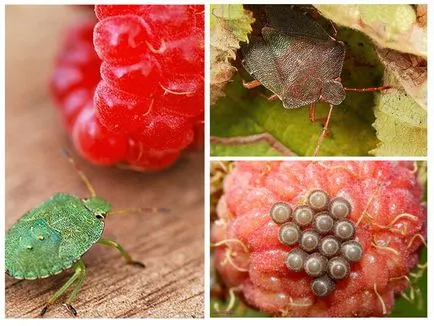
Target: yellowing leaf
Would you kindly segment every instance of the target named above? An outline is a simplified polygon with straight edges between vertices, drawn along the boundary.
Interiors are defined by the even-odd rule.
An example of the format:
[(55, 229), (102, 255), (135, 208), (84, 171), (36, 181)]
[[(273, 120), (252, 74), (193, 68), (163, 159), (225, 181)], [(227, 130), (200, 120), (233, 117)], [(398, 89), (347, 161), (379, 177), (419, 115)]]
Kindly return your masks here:
[(240, 42), (248, 42), (247, 36), (251, 31), (251, 25), (254, 21), (252, 14), (244, 9), (242, 5), (211, 5), (211, 36), (210, 41), (211, 49), (210, 53), (211, 69), (211, 104), (214, 104), (218, 98), (224, 96), (223, 89), (236, 71), (236, 68), (232, 66), (231, 61), (235, 59), (236, 53)]
[(321, 14), (334, 22), (344, 26), (359, 30), (366, 34), (382, 47), (394, 49), (399, 51), (413, 54), (424, 57), (427, 57), (427, 30), (423, 23), (423, 7), (418, 8), (418, 16), (413, 5), (355, 5), (315, 5)]
[(398, 85), (402, 86), (405, 90), (407, 94), (414, 98), (417, 103), (426, 110), (427, 108), (427, 61), (420, 57), (406, 53), (402, 53), (391, 49), (382, 49), (376, 49), (380, 59), (386, 67), (385, 79), (387, 85), (392, 85), (388, 82), (393, 82), (386, 76), (391, 73), (394, 79), (398, 81)]
[(411, 97), (400, 91), (396, 90), (392, 90), (387, 93), (377, 97), (378, 102), (374, 110), (376, 120), (373, 125), (377, 132), (377, 137), (380, 141), (380, 145), (369, 153), (379, 156), (425, 156), (427, 145), (427, 112), (417, 104)]

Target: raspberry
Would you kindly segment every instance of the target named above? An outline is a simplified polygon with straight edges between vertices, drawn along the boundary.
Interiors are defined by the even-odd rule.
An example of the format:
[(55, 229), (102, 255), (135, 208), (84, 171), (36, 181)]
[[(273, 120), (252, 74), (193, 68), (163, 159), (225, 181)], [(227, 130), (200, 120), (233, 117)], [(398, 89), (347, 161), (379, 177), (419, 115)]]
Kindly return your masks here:
[(95, 116), (95, 111), (91, 105), (88, 105), (79, 115), (72, 131), (72, 140), (77, 151), (93, 163), (103, 165), (110, 165), (116, 163), (126, 155), (128, 146), (128, 139), (123, 135), (113, 135), (98, 122)]
[(95, 6), (95, 13), (98, 20), (102, 20), (109, 17), (121, 15), (136, 14), (142, 11), (144, 6), (140, 5), (97, 5), (99, 6)]
[(181, 35), (189, 34), (188, 32), (191, 26), (196, 26), (195, 15), (195, 9), (190, 6), (168, 5), (163, 6), (153, 5), (143, 5), (140, 14), (150, 25), (160, 38), (169, 39), (177, 39)]
[(148, 147), (155, 149), (174, 150), (178, 148), (184, 148), (193, 141), (194, 135), (193, 127), (189, 119), (181, 116), (170, 115), (170, 114), (163, 112), (154, 112), (154, 114), (146, 115), (148, 122), (146, 123), (147, 127), (142, 134), (141, 140), (146, 143)]
[(98, 68), (101, 62), (94, 50), (92, 44), (88, 41), (92, 39), (94, 22), (80, 22), (80, 24), (73, 26), (69, 31), (66, 38), (64, 50), (59, 55), (56, 62), (56, 68), (52, 76), (50, 87), (53, 97), (61, 112), (62, 119), (66, 128), (70, 133), (78, 115), (89, 101), (93, 98), (93, 92), (96, 85), (100, 79)]
[(127, 161), (132, 168), (137, 170), (141, 170), (152, 171), (161, 169), (169, 166), (179, 158), (181, 152), (174, 150), (156, 151), (148, 148), (145, 143), (139, 139), (130, 138), (128, 144)]
[(202, 120), (198, 121), (196, 121), (193, 127), (194, 129), (194, 139), (192, 144), (190, 144), (190, 147), (195, 148), (202, 148), (204, 144), (204, 121)]
[(72, 129), (75, 124), (76, 120), (79, 115), (83, 110), (86, 105), (88, 105), (91, 100), (92, 96), (92, 92), (87, 89), (83, 87), (76, 90), (69, 91), (65, 97), (62, 102), (62, 116), (63, 122), (69, 132), (72, 132)]
[(69, 31), (64, 47), (58, 57), (52, 79), (51, 90), (68, 132), (72, 134), (73, 142), (80, 154), (95, 164), (126, 164), (137, 170), (159, 170), (167, 167), (175, 161), (185, 149), (202, 147), (203, 141), (203, 113), (204, 87), (203, 75), (204, 50), (203, 5), (95, 5), (95, 14), (100, 22), (80, 24)]
[(134, 63), (139, 61), (142, 55), (146, 53), (149, 49), (147, 43), (153, 39), (152, 32), (144, 19), (136, 15), (122, 15), (109, 17), (97, 23), (94, 29), (94, 43), (95, 49), (99, 57), (104, 61), (116, 63)]
[[(166, 81), (162, 81), (163, 85), (162, 86), (164, 90), (164, 96), (161, 97), (159, 104), (163, 110), (171, 112), (176, 115), (181, 115), (191, 117), (203, 116), (203, 108), (202, 104), (204, 99), (203, 94), (203, 76), (183, 74), (182, 75), (172, 76)], [(198, 109), (198, 107), (202, 107), (202, 109)]]
[(155, 100), (153, 97), (142, 97), (113, 88), (111, 88), (106, 82), (101, 81), (98, 85), (95, 92), (95, 98), (96, 114), (100, 123), (115, 133), (123, 133), (127, 134), (135, 132), (140, 129), (142, 129), (146, 122), (147, 115), (152, 113), (153, 104)]
[(164, 56), (163, 67), (163, 71), (167, 74), (183, 74), (202, 69), (204, 64), (204, 60), (202, 51), (203, 45), (199, 47), (196, 45), (204, 42), (204, 31), (200, 28), (195, 28), (190, 31), (191, 34), (185, 36), (165, 43), (165, 48), (161, 55)]
[(159, 62), (151, 55), (144, 55), (141, 61), (130, 65), (117, 65), (103, 62), (101, 66), (101, 76), (103, 80), (109, 84), (112, 88), (143, 96), (148, 96), (158, 91), (162, 91), (159, 84), (154, 82), (155, 80), (159, 80), (161, 76), (161, 70)]
[[(391, 312), (396, 296), (403, 292), (409, 285), (406, 278), (410, 271), (417, 263), (420, 248), (426, 233), (426, 207), (421, 204), (422, 191), (412, 162), (363, 161), (325, 162), (301, 162), (238, 162), (224, 181), (224, 195), (220, 198), (217, 208), (219, 219), (213, 224), (211, 236), (214, 243), (218, 244), (213, 255), (214, 265), (227, 286), (238, 290), (247, 303), (263, 311), (277, 315), (292, 316), (380, 316)], [(281, 242), (300, 236), (297, 232), (305, 232), (310, 226), (296, 226), (279, 241), (279, 230), (286, 225), (288, 212), (294, 216), (295, 208), (303, 205), (320, 210), (319, 216), (330, 215), (339, 225), (337, 235), (355, 240), (335, 240), (336, 227), (320, 236), (319, 246), (311, 256), (311, 264), (303, 268), (314, 276), (309, 276), (300, 267), (300, 262), (308, 259), (298, 243), (290, 245)], [(323, 210), (325, 197), (324, 192), (330, 199), (326, 214)], [(311, 215), (299, 213), (299, 220), (303, 222)], [(308, 197), (315, 190), (320, 190), (316, 196)], [(351, 233), (353, 224), (355, 228), (355, 234)], [(340, 246), (340, 251), (336, 252), (336, 245)]]

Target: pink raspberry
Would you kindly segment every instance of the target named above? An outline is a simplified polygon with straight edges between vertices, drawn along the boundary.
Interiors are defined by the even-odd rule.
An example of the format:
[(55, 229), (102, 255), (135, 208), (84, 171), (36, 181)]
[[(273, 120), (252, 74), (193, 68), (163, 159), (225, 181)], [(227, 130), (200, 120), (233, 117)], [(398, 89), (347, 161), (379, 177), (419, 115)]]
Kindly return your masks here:
[[(212, 225), (211, 238), (216, 247), (213, 256), (213, 263), (227, 287), (235, 289), (250, 306), (275, 315), (292, 316), (326, 316), (333, 317), (356, 316), (382, 316), (391, 312), (397, 295), (401, 294), (409, 285), (406, 277), (418, 261), (420, 249), (426, 234), (426, 206), (422, 204), (422, 188), (417, 179), (417, 169), (413, 162), (365, 161), (319, 161), (315, 162), (299, 161), (295, 162), (236, 162), (234, 168), (227, 176), (224, 183), (224, 193), (217, 205), (218, 220)], [(342, 197), (351, 204), (351, 214), (347, 217), (356, 227), (355, 240), (359, 242), (364, 250), (360, 261), (351, 264), (351, 271), (348, 278), (337, 281), (334, 291), (323, 297), (316, 296), (312, 293), (311, 284), (312, 278), (303, 273), (290, 271), (285, 262), (286, 254), (298, 245), (288, 246), (279, 241), (279, 226), (270, 218), (270, 208), (277, 202), (286, 202), (293, 208), (307, 203), (307, 196), (315, 189), (321, 189), (333, 197)]]

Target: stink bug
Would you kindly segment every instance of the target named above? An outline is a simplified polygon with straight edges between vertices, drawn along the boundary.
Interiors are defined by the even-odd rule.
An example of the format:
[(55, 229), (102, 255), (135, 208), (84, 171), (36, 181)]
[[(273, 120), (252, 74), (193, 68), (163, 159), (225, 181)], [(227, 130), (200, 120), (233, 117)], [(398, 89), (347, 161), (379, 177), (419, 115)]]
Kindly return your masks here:
[(96, 243), (116, 248), (124, 258), (128, 264), (143, 268), (146, 267), (143, 263), (133, 260), (129, 253), (117, 242), (102, 238), (104, 226), (104, 219), (109, 215), (136, 212), (162, 212), (168, 210), (155, 208), (149, 209), (145, 208), (111, 211), (112, 205), (101, 197), (97, 196), (93, 187), (83, 171), (78, 168), (70, 154), (65, 150), (65, 154), (70, 162), (75, 168), (90, 193), (89, 198), (83, 198), (67, 193), (57, 193), (21, 217), (7, 232), (5, 240), (5, 272), (13, 278), (31, 280), (49, 277), (60, 273), (70, 268), (74, 269), (74, 274), (47, 302), (40, 313), (41, 316), (45, 314), (49, 306), (65, 293), (67, 289), (74, 285), (73, 289), (64, 305), (70, 313), (76, 317), (77, 313), (72, 304), (84, 282), (86, 274), (86, 267), (82, 259), (83, 255)]
[(242, 45), (243, 59), (242, 64), (246, 70), (255, 80), (243, 83), (246, 88), (253, 88), (262, 85), (269, 90), (274, 93), (269, 99), (280, 99), (286, 109), (294, 109), (310, 104), (310, 120), (315, 122), (315, 103), (320, 102), (329, 103), (329, 111), (321, 134), (319, 138), (313, 155), (317, 155), (321, 144), (327, 132), (334, 104), (338, 105), (343, 102), (346, 96), (346, 91), (353, 91), (362, 92), (384, 90), (391, 87), (386, 86), (367, 88), (349, 88), (342, 85), (340, 76), (342, 71), (345, 55), (345, 44), (331, 36), (316, 22), (304, 15), (300, 11), (282, 6), (271, 6), (266, 6), (268, 21), (266, 26), (262, 28), (260, 36), (252, 37), (248, 44)]

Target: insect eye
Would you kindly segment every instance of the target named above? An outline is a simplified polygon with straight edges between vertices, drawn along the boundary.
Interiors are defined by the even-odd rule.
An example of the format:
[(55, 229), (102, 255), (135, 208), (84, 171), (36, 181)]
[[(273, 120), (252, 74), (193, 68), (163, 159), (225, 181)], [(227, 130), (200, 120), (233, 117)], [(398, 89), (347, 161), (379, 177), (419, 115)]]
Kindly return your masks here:
[(102, 213), (98, 214), (96, 214), (95, 217), (100, 220), (104, 219), (106, 216), (106, 214)]

